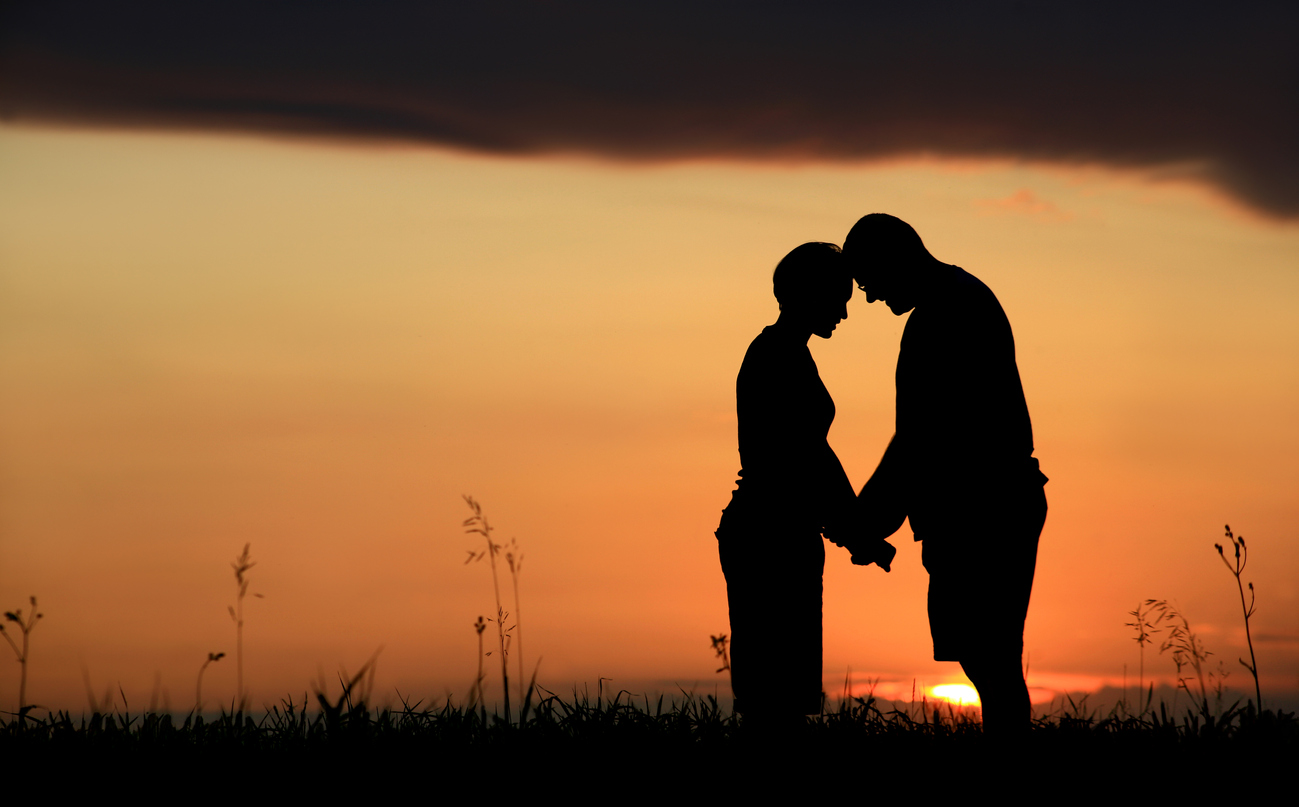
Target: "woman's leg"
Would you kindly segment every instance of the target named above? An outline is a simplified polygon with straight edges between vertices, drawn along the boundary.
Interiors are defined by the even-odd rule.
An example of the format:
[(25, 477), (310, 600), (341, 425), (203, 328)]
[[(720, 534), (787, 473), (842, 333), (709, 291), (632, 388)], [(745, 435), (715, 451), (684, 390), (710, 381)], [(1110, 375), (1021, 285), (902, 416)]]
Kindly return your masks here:
[(821, 694), (823, 541), (818, 534), (782, 543), (783, 552), (763, 551), (774, 541), (755, 541), (751, 535), (745, 540), (722, 535), (719, 548), (726, 579), (730, 617), (731, 679), (737, 710), (763, 724), (780, 727), (803, 723), (803, 715), (819, 712)]

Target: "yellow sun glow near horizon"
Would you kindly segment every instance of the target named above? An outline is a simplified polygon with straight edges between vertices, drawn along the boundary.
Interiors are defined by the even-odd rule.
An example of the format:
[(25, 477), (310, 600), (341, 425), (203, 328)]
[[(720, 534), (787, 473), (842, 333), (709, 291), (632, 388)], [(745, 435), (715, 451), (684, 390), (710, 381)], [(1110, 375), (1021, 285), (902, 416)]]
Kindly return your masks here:
[(946, 684), (934, 686), (929, 689), (928, 693), (931, 698), (940, 699), (954, 705), (965, 706), (979, 706), (980, 702), (976, 688), (969, 685), (968, 684)]

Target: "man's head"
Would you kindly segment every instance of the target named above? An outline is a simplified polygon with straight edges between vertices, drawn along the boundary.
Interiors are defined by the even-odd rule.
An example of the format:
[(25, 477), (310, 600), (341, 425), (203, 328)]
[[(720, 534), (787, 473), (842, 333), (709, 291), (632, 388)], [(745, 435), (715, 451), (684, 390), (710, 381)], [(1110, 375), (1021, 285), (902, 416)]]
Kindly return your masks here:
[(924, 275), (937, 261), (928, 251), (916, 231), (906, 222), (888, 214), (875, 213), (862, 217), (852, 228), (844, 241), (843, 254), (851, 266), (854, 278), (870, 302), (882, 299), (893, 313), (900, 316), (914, 307), (922, 287)]

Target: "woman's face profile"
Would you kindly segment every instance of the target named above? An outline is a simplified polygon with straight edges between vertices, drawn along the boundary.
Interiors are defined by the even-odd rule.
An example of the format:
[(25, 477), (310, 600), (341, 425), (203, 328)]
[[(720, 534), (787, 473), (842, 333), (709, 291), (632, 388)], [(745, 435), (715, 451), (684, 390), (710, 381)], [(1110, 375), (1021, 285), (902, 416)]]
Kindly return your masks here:
[(825, 339), (829, 339), (840, 322), (847, 318), (846, 306), (852, 295), (853, 287), (851, 279), (845, 279), (840, 283), (828, 284), (797, 303), (797, 316), (813, 334)]
[(845, 282), (846, 290), (841, 295), (827, 294), (821, 300), (821, 328), (813, 328), (813, 333), (822, 338), (829, 339), (839, 323), (847, 318), (846, 304), (851, 298), (853, 286), (851, 280)]

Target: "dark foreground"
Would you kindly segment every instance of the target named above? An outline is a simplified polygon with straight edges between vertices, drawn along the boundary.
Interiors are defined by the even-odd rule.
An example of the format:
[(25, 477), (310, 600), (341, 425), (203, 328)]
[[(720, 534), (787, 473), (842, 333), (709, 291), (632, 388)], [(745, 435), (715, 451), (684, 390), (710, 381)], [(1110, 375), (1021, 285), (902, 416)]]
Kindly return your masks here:
[(452, 707), (373, 710), (363, 704), (286, 702), (256, 719), (239, 713), (208, 721), (129, 713), (74, 718), (66, 714), (0, 722), (0, 759), (11, 776), (58, 789), (75, 781), (91, 788), (177, 788), (182, 792), (237, 797), (365, 795), (369, 799), (413, 787), (427, 795), (478, 792), (484, 796), (524, 796), (557, 791), (581, 797), (642, 801), (687, 798), (693, 801), (780, 789), (875, 798), (884, 795), (966, 798), (980, 791), (1089, 800), (1128, 799), (1137, 794), (1232, 795), (1283, 779), (1299, 754), (1299, 723), (1294, 714), (1255, 711), (1251, 705), (1217, 715), (1186, 712), (1178, 718), (1161, 706), (1142, 716), (1056, 715), (1038, 720), (1025, 740), (1011, 743), (986, 739), (977, 721), (950, 710), (882, 708), (873, 698), (853, 699), (793, 730), (775, 735), (754, 729), (707, 697), (651, 702), (622, 693), (614, 699), (546, 696), (510, 724), (483, 709)]

